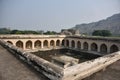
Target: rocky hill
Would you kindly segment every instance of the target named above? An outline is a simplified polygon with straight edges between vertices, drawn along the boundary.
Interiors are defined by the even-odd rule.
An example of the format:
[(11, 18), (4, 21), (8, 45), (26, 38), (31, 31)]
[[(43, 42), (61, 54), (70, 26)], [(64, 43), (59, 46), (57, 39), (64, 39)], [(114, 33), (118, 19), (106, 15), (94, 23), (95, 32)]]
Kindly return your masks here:
[(110, 30), (113, 35), (120, 35), (120, 13), (118, 14), (116, 14), (112, 16), (107, 18), (108, 19), (101, 20), (97, 22), (94, 22), (86, 24), (79, 24), (72, 28), (72, 29), (76, 30), (80, 30), (80, 33), (85, 33), (90, 34), (95, 30)]

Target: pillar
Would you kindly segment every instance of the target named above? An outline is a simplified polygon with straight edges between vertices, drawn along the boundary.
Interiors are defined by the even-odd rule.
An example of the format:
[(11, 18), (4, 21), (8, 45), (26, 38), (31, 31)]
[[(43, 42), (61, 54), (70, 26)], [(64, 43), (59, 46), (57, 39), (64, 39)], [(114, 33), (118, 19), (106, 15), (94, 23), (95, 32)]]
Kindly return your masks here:
[(23, 42), (23, 50), (26, 50), (26, 42)]
[(77, 49), (77, 41), (75, 41), (75, 49)]
[(32, 42), (32, 49), (34, 49), (34, 42)]
[(43, 41), (41, 41), (41, 48), (45, 48), (43, 46)]

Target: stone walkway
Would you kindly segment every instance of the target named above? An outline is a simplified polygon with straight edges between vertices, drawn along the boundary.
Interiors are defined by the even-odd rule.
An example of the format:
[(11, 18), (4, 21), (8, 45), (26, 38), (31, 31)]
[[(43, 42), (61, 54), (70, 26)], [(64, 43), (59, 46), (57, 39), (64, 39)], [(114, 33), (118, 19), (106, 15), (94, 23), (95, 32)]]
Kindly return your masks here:
[(39, 73), (32, 68), (31, 67), (20, 60), (19, 60), (4, 48), (0, 45), (0, 80), (49, 80), (49, 79)]

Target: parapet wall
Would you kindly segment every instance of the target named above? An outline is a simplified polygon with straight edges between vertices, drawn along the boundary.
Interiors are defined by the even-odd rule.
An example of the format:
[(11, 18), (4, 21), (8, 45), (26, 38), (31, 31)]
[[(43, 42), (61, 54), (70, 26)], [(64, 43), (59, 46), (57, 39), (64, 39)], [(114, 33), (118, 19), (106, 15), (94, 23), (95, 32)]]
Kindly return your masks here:
[(0, 38), (3, 39), (23, 39), (30, 38), (28, 39), (41, 38), (52, 38), (56, 37), (54, 38), (58, 37), (61, 38), (59, 37), (63, 37), (63, 38), (67, 36), (65, 35), (31, 35), (33, 34), (27, 35), (29, 34), (25, 35), (12, 35), (6, 34), (8, 35), (0, 35)]
[(80, 80), (93, 74), (94, 73), (106, 68), (106, 67), (115, 62), (118, 60), (120, 60), (120, 51), (113, 53), (99, 58), (92, 60), (84, 62), (80, 64), (78, 64), (74, 66), (69, 67), (65, 69), (64, 70), (64, 78), (62, 79), (67, 80), (78, 80), (79, 79)]
[(61, 79), (63, 76), (63, 69), (60, 67), (49, 62), (45, 60), (30, 53), (23, 51), (23, 50), (16, 47), (2, 40), (0, 40), (0, 45), (2, 45), (4, 47), (14, 55), (18, 57), (20, 59), (27, 63), (31, 66), (33, 67), (38, 71), (42, 73), (49, 78), (53, 80), (61, 80)]

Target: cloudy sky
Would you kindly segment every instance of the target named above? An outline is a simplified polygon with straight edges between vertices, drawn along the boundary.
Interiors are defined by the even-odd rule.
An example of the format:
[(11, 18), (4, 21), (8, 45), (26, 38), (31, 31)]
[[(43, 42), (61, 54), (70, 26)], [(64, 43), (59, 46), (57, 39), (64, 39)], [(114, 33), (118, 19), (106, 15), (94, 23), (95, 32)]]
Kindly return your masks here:
[(106, 18), (113, 15), (113, 14), (120, 13), (120, 0), (0, 0), (0, 28), (4, 27), (8, 27), (12, 29), (29, 30), (46, 30), (44, 31), (50, 30), (59, 31), (64, 28), (69, 28), (73, 27), (77, 24), (93, 22)]

